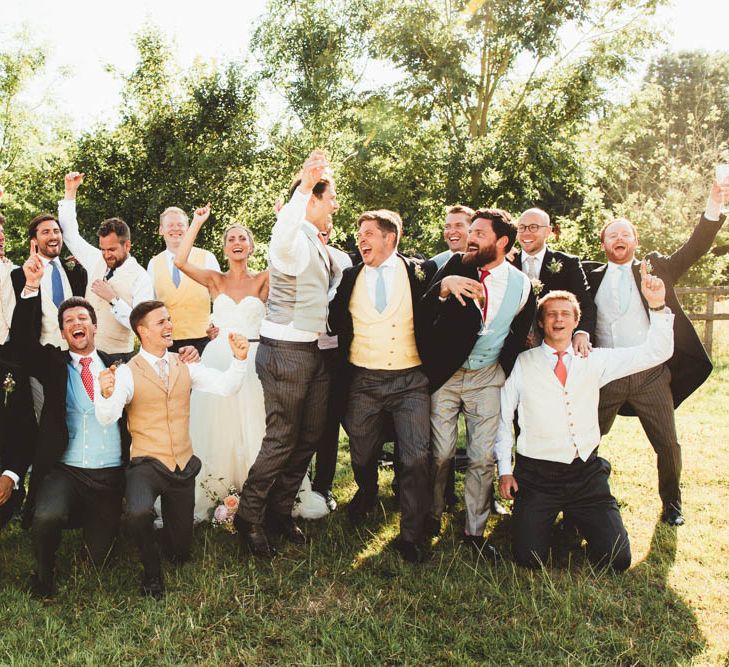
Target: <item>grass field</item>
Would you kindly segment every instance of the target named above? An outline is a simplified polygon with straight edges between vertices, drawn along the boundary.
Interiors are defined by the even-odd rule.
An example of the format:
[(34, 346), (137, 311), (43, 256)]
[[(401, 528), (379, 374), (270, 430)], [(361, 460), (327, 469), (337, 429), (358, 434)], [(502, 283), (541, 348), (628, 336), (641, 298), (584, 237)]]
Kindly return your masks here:
[[(128, 664), (291, 665), (307, 664), (408, 665), (476, 664), (523, 665), (602, 665), (729, 664), (729, 477), (728, 359), (723, 358), (709, 381), (676, 414), (684, 456), (684, 508), (688, 524), (676, 530), (660, 524), (654, 456), (636, 420), (621, 418), (601, 446), (601, 454), (613, 462), (612, 487), (621, 504), (632, 543), (633, 567), (623, 575), (592, 571), (581, 551), (568, 552), (565, 544), (558, 544), (552, 566), (532, 573), (505, 562), (495, 568), (477, 559), (458, 542), (462, 516), (456, 513), (434, 548), (432, 560), (421, 567), (404, 564), (389, 544), (397, 532), (397, 515), (389, 489), (389, 473), (383, 475), (381, 509), (362, 529), (352, 532), (342, 511), (304, 527), (310, 543), (301, 549), (289, 545), (271, 565), (240, 554), (234, 537), (205, 527), (196, 530), (193, 562), (166, 570), (167, 597), (160, 603), (138, 596), (140, 569), (132, 546), (123, 538), (111, 569), (97, 573), (79, 556), (79, 536), (68, 532), (60, 552), (59, 596), (51, 602), (36, 602), (23, 591), (33, 564), (29, 536), (14, 526), (0, 535), (0, 664), (45, 664), (82, 665)], [(343, 505), (355, 492), (344, 443), (335, 491)], [(509, 516), (489, 523), (493, 542), (508, 554)]]

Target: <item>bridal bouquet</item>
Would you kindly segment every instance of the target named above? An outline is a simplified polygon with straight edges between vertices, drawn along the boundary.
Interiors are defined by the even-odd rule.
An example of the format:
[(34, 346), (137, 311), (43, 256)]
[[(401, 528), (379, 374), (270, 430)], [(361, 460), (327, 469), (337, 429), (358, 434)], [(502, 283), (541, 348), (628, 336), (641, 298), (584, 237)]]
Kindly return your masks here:
[(214, 527), (222, 528), (231, 533), (237, 532), (233, 523), (233, 519), (237, 511), (239, 504), (239, 490), (234, 487), (230, 487), (227, 496), (219, 501), (214, 510), (213, 517), (211, 522)]

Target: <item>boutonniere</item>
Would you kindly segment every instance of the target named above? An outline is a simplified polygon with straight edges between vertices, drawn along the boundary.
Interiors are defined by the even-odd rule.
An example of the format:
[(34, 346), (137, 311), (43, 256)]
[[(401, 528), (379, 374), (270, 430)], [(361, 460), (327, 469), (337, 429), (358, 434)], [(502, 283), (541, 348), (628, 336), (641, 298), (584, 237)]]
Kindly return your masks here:
[(644, 259), (647, 273), (650, 274), (653, 272), (653, 267), (649, 259), (647, 258)]
[(554, 274), (561, 272), (563, 265), (561, 261), (555, 258), (553, 258), (547, 267), (550, 272)]
[(544, 284), (537, 278), (533, 278), (531, 281), (532, 288), (534, 295), (538, 297), (544, 289)]
[(426, 279), (425, 273), (420, 265), (416, 265), (414, 269), (414, 274), (417, 280), (422, 282)]
[(74, 270), (77, 264), (77, 263), (75, 258), (71, 256), (71, 257), (67, 258), (65, 262), (65, 266), (67, 270), (72, 271)]
[(11, 373), (7, 373), (7, 374), (3, 382), (4, 400), (4, 404), (7, 408), (8, 399), (10, 394), (15, 390), (16, 384), (15, 380)]

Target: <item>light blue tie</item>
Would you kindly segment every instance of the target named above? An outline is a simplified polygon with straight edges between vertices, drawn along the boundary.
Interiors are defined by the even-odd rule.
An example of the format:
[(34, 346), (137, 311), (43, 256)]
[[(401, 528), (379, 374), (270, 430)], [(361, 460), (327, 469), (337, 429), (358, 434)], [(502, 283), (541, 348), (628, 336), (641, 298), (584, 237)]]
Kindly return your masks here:
[(173, 264), (172, 279), (174, 284), (176, 288), (178, 288), (180, 284), (181, 280), (181, 275), (179, 270), (177, 266)]
[(379, 313), (382, 313), (385, 309), (387, 305), (387, 299), (384, 276), (384, 272), (385, 266), (380, 266), (375, 269), (377, 272), (377, 279), (375, 289), (375, 307)]
[(56, 259), (51, 261), (52, 271), (51, 279), (52, 285), (52, 299), (56, 307), (58, 308), (64, 300), (64, 295), (63, 284), (59, 268), (58, 268)]
[(620, 315), (624, 315), (627, 311), (630, 304), (631, 292), (632, 268), (630, 264), (619, 265), (620, 271), (620, 278), (618, 288), (618, 302)]

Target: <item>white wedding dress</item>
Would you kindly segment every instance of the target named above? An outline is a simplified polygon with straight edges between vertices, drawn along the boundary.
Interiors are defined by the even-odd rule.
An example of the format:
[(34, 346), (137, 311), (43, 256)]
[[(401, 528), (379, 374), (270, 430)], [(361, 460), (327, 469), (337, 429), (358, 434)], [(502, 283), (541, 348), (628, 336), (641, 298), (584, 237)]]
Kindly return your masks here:
[[(192, 391), (190, 407), (190, 433), (194, 452), (203, 464), (197, 479), (195, 502), (195, 522), (209, 520), (217, 502), (228, 495), (230, 486), (240, 490), (258, 454), (265, 431), (265, 411), (262, 387), (255, 370), (255, 359), (258, 343), (252, 341), (246, 362), (246, 371), (240, 391), (232, 397), (222, 397), (204, 392)], [(261, 321), (266, 313), (266, 305), (257, 297), (247, 296), (237, 303), (228, 295), (219, 293), (213, 304), (212, 322), (219, 328), (219, 335), (206, 346), (201, 359), (204, 365), (225, 371), (233, 361), (228, 339), (228, 332), (240, 333), (251, 339), (258, 339)]]
[[(232, 487), (239, 491), (247, 478), (249, 470), (258, 455), (265, 432), (266, 416), (262, 386), (255, 370), (255, 360), (258, 342), (251, 342), (246, 364), (244, 380), (239, 393), (230, 397), (222, 397), (204, 392), (192, 391), (190, 407), (190, 433), (194, 452), (203, 464), (197, 479), (195, 495), (195, 522), (210, 521), (216, 504), (226, 496)], [(212, 322), (219, 328), (219, 335), (205, 347), (201, 360), (204, 365), (221, 370), (228, 369), (233, 357), (228, 340), (228, 332), (240, 333), (251, 339), (258, 339), (261, 322), (266, 312), (266, 305), (257, 297), (247, 296), (237, 303), (226, 294), (219, 294), (213, 304)], [(322, 495), (312, 491), (307, 475), (303, 481), (293, 512), (294, 516), (311, 519), (319, 518), (329, 513)]]

